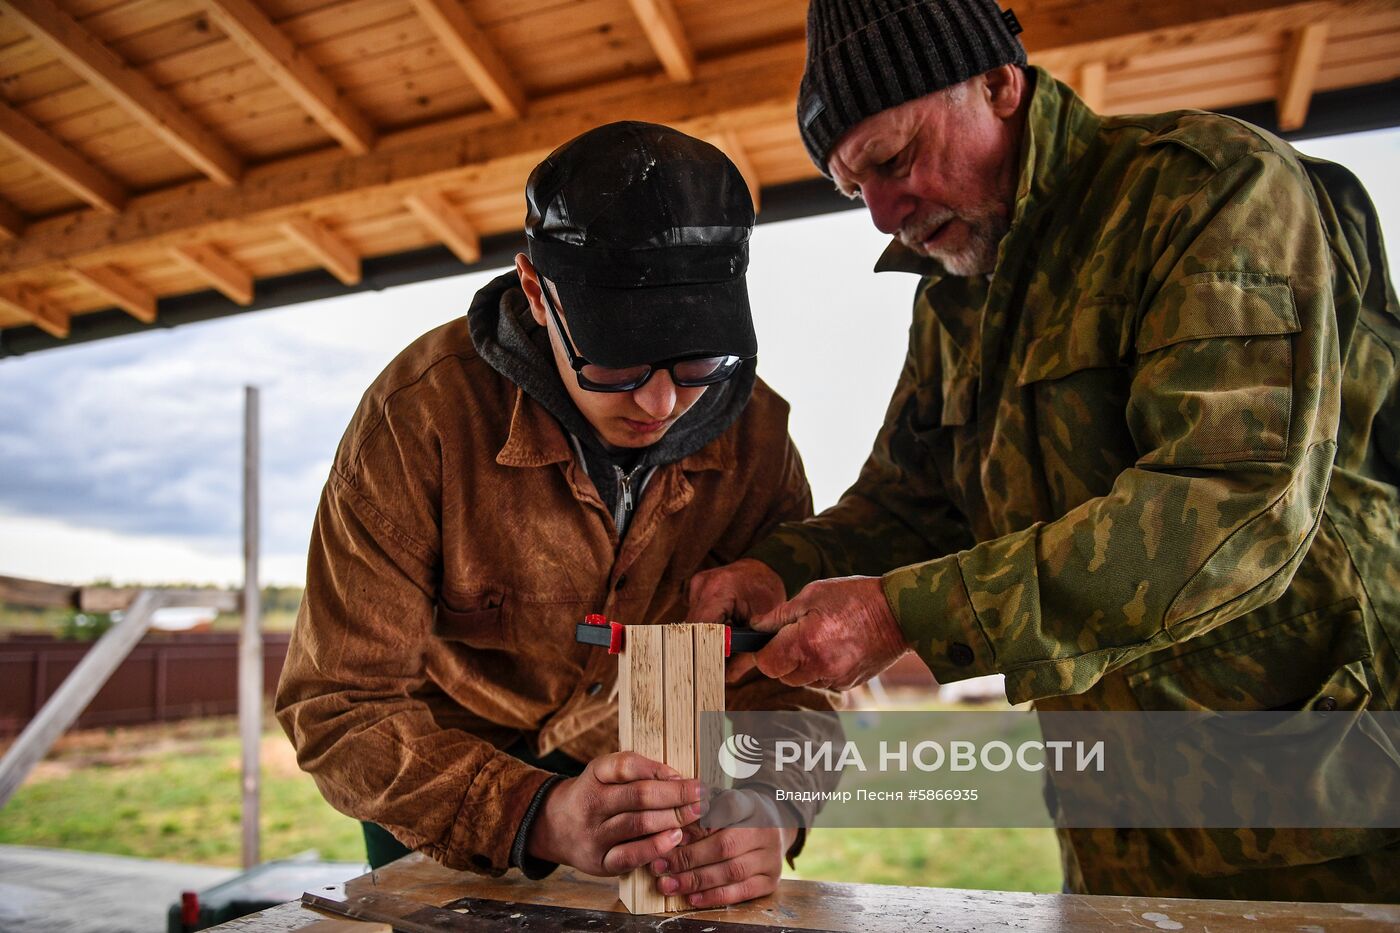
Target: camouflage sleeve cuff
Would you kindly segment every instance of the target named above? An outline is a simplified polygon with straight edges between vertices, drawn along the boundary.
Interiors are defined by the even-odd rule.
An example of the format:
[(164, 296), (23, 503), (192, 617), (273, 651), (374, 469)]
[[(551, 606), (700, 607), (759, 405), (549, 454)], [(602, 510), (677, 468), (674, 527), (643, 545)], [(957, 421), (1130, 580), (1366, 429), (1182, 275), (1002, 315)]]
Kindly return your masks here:
[(897, 569), (881, 578), (884, 593), (905, 637), (941, 684), (997, 672), (994, 652), (975, 611), (956, 555), (947, 556)]
[(799, 531), (788, 526), (782, 526), (750, 550), (743, 556), (758, 560), (772, 568), (782, 580), (786, 591), (787, 598), (791, 599), (809, 583), (821, 577), (820, 569), (823, 565), (822, 554)]

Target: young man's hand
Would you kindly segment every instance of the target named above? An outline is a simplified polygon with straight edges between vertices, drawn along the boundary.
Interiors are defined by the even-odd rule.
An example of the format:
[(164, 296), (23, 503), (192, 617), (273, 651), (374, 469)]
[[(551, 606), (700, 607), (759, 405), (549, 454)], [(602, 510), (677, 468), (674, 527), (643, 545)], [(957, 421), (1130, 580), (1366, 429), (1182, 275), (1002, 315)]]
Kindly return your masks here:
[[(786, 598), (785, 586), (776, 572), (766, 564), (751, 558), (743, 558), (732, 563), (695, 574), (689, 582), (687, 621), (694, 623), (746, 624), (751, 620), (780, 606)], [(734, 654), (726, 666), (726, 682), (736, 684), (746, 679), (756, 668), (751, 654)]]
[(664, 857), (653, 860), (651, 870), (658, 877), (657, 886), (663, 894), (684, 896), (689, 905), (696, 908), (716, 907), (742, 902), (773, 893), (781, 877), (784, 857), (796, 836), (796, 827), (774, 825), (783, 821), (770, 811), (764, 819), (758, 819), (757, 808), (773, 803), (741, 791), (723, 793), (714, 800), (708, 822), (726, 824), (719, 828), (706, 830), (696, 826), (685, 831), (687, 841)]
[(571, 866), (592, 875), (611, 876), (623, 874), (670, 852), (683, 838), (682, 828), (691, 825), (704, 813), (706, 792), (700, 780), (682, 780), (673, 769), (633, 752), (619, 752), (595, 758), (578, 777), (563, 780), (549, 792), (527, 838), (527, 852), (538, 858)]
[(694, 623), (717, 623), (740, 624), (775, 608), (785, 600), (786, 592), (782, 580), (774, 570), (756, 559), (744, 558), (724, 566), (697, 573), (689, 580), (687, 621)]

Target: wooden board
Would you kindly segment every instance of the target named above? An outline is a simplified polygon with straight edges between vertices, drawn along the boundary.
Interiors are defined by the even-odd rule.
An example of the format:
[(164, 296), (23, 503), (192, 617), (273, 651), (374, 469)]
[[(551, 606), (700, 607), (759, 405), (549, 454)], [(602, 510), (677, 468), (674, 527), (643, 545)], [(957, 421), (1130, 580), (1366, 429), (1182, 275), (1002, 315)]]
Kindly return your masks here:
[(725, 685), (724, 626), (720, 624), (694, 624), (695, 674), (694, 678), (695, 742), (697, 757), (697, 776), (708, 788), (723, 787), (724, 776), (719, 767), (716, 752), (723, 740), (723, 714), (725, 710)]
[[(1322, 929), (1330, 933), (1379, 933), (1400, 927), (1400, 906), (1261, 902), (1023, 893), (784, 880), (774, 895), (723, 909), (690, 912), (684, 917), (753, 924), (780, 930), (837, 930), (855, 933), (1090, 933), (1171, 929), (1184, 933), (1262, 933), (1279, 930)], [(530, 882), (514, 872), (495, 879), (447, 869), (416, 853), (346, 884), (342, 896), (357, 897), (378, 892), (440, 907), (465, 897), (619, 913), (615, 881), (560, 869), (541, 882)], [(217, 927), (218, 933), (292, 933), (326, 917), (297, 904), (289, 904)], [(674, 926), (676, 917), (629, 917), (627, 930), (665, 933)]]
[[(621, 682), (626, 690), (619, 696), (619, 721), (629, 725), (620, 728), (620, 740), (624, 734), (628, 742), (621, 749), (636, 752), (655, 761), (664, 761), (666, 756), (664, 656), (665, 632), (663, 626), (630, 626), (627, 630), (624, 650), (619, 656), (620, 669), (627, 668)], [(641, 866), (618, 880), (618, 896), (632, 913), (655, 913), (665, 909), (665, 898), (656, 887), (654, 877), (647, 866)]]
[[(722, 722), (713, 716), (702, 719), (701, 712), (724, 713), (724, 626), (678, 623), (669, 625), (628, 627), (619, 662), (619, 743), (622, 750), (635, 751), (668, 765), (685, 778), (704, 777), (711, 786), (719, 785), (718, 767), (713, 755), (701, 757), (701, 729), (722, 731)], [(634, 913), (676, 912), (689, 907), (682, 896), (660, 896), (652, 873), (644, 866), (619, 879), (619, 898)], [(718, 740), (706, 747), (718, 748)]]

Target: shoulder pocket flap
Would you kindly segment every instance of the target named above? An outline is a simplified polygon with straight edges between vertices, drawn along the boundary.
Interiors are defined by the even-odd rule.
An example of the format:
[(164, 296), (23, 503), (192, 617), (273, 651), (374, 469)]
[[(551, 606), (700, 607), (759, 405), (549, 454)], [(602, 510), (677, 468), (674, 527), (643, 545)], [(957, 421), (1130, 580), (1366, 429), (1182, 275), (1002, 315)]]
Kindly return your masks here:
[(1077, 308), (1067, 324), (1048, 330), (1029, 344), (1018, 375), (1017, 386), (1023, 386), (1035, 382), (1062, 378), (1074, 372), (1088, 369), (1113, 367), (1121, 363), (1123, 322), (1128, 302), (1109, 299), (1101, 299)]
[(503, 597), (499, 592), (476, 594), (469, 600), (455, 600), (461, 608), (450, 605), (442, 598), (437, 601), (432, 632), (438, 637), (455, 640), (478, 641), (484, 636), (490, 637), (498, 635), (501, 624)]
[(1284, 276), (1207, 273), (1188, 277), (1163, 293), (1160, 306), (1143, 318), (1135, 343), (1138, 353), (1148, 353), (1180, 342), (1216, 337), (1270, 336), (1297, 333), (1301, 330), (1290, 284)]

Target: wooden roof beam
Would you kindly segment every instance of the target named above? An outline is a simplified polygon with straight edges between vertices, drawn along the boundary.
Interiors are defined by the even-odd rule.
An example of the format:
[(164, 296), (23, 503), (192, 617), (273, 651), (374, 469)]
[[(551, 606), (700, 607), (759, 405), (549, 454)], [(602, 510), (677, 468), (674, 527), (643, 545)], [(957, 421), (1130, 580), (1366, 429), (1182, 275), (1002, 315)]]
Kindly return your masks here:
[(18, 238), (25, 228), (26, 224), (24, 217), (16, 208), (7, 201), (0, 199), (0, 241)]
[(1075, 90), (1091, 110), (1102, 113), (1105, 106), (1107, 78), (1107, 65), (1103, 60), (1086, 62), (1080, 66), (1075, 83)]
[(1153, 4), (1125, 3), (1121, 0), (1079, 0), (1068, 13), (1062, 4), (1016, 4), (1016, 13), (1024, 28), (1023, 39), (1032, 61), (1060, 74), (1071, 75), (1085, 62), (1125, 60), (1141, 55), (1263, 32), (1300, 29), (1309, 24), (1332, 21), (1394, 9), (1394, 0), (1232, 0), (1228, 3), (1211, 0), (1154, 0)]
[(157, 298), (153, 292), (133, 280), (126, 274), (112, 265), (105, 265), (86, 268), (73, 268), (72, 273), (74, 278), (92, 288), (136, 319), (147, 324), (155, 323), (157, 315)]
[(123, 61), (51, 0), (1, 0), (0, 9), (15, 16), (24, 29), (51, 47), (66, 65), (115, 101), (148, 129), (193, 165), (220, 184), (233, 185), (241, 173), (241, 161), (216, 137), (189, 117), (182, 109), (139, 71)]
[(629, 0), (635, 14), (642, 26), (653, 49), (669, 77), (678, 82), (694, 81), (696, 64), (694, 54), (672, 0)]
[(760, 211), (761, 187), (757, 173), (735, 131), (726, 129), (710, 137), (708, 141), (727, 155), (739, 171), (749, 190), (756, 215)]
[(211, 246), (204, 244), (188, 244), (169, 248), (170, 255), (235, 303), (246, 306), (252, 303), (254, 292), (254, 284), (251, 274)]
[(366, 118), (282, 32), (249, 0), (205, 0), (205, 6), (226, 34), (310, 114), (325, 130), (348, 150), (358, 154), (367, 152), (375, 145), (376, 133)]
[(50, 178), (96, 208), (112, 213), (118, 212), (127, 200), (127, 193), (120, 184), (19, 112), (0, 102), (0, 138), (15, 149), (20, 156)]
[(686, 86), (661, 79), (629, 79), (537, 102), (527, 117), (518, 122), (476, 120), (470, 132), (461, 131), (461, 121), (448, 121), (437, 132), (420, 129), (386, 137), (372, 152), (359, 156), (330, 150), (255, 167), (236, 189), (206, 183), (136, 196), (120, 216), (86, 212), (79, 218), (50, 218), (31, 222), (23, 239), (0, 243), (0, 283), (64, 272), (68, 266), (122, 262), (130, 249), (152, 250), (245, 237), (251, 226), (273, 228), (292, 217), (402, 208), (405, 197), (424, 190), (458, 186), (522, 185), (532, 167), (555, 147), (597, 124), (600, 113), (672, 125), (700, 138), (791, 118), (792, 92), (804, 66), (805, 44), (798, 39), (767, 49), (702, 62), (696, 82)]
[(481, 259), (480, 234), (462, 214), (450, 204), (441, 191), (430, 190), (408, 195), (404, 200), (405, 204), (418, 219), (425, 226), (465, 264), (472, 265)]
[(520, 119), (526, 111), (527, 103), (525, 92), (489, 38), (472, 19), (459, 0), (413, 0), (414, 6), (429, 28), (495, 111), (508, 119)]
[(1280, 130), (1289, 131), (1301, 128), (1305, 123), (1311, 99), (1315, 89), (1327, 40), (1329, 25), (1325, 21), (1306, 25), (1291, 34), (1284, 60), (1280, 92), (1277, 104), (1277, 120)]
[(57, 338), (67, 338), (70, 331), (69, 314), (46, 301), (30, 287), (20, 284), (0, 285), (0, 305), (23, 316), (50, 335)]
[(361, 261), (359, 256), (347, 242), (333, 233), (320, 222), (304, 217), (296, 217), (279, 224), (279, 230), (309, 253), (325, 268), (346, 285), (357, 285), (361, 279)]

